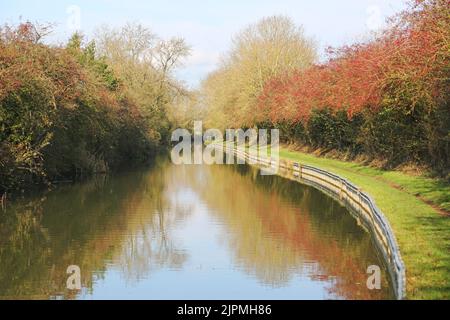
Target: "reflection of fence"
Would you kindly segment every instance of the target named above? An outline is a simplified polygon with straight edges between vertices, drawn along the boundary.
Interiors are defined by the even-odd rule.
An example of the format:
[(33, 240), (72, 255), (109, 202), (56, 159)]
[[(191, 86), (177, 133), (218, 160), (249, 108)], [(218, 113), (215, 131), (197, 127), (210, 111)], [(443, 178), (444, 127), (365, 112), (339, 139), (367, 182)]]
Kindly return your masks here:
[(324, 191), (330, 194), (348, 206), (359, 222), (363, 222), (364, 226), (370, 231), (374, 238), (387, 263), (397, 299), (404, 299), (406, 291), (406, 284), (405, 269), (395, 237), (387, 220), (378, 208), (372, 198), (350, 182), (332, 173), (310, 166), (301, 164), (287, 160), (281, 160), (276, 164), (274, 160), (251, 155), (242, 149), (230, 149), (227, 151), (253, 164), (265, 166), (278, 166), (279, 170), (279, 174), (311, 185)]
[(0, 200), (1, 208), (4, 210), (6, 202), (7, 196), (6, 192), (1, 196)]

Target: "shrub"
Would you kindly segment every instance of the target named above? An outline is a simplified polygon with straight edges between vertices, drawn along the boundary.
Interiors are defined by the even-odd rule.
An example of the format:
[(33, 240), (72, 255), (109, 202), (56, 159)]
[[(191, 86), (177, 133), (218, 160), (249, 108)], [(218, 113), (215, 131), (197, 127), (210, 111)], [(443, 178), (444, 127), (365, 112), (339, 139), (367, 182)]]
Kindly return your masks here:
[(50, 47), (40, 43), (36, 27), (28, 22), (15, 29), (5, 25), (0, 32), (0, 191), (16, 189), (32, 183), (40, 183), (55, 179), (71, 177), (80, 172), (89, 173), (108, 170), (117, 167), (123, 162), (138, 161), (149, 157), (157, 144), (151, 137), (147, 120), (133, 101), (129, 99), (120, 84), (121, 82), (101, 59), (96, 58), (93, 44), (82, 49), (75, 36), (67, 47)]
[[(275, 77), (266, 82), (258, 101), (261, 119), (274, 124), (301, 123), (307, 128), (307, 134), (300, 137), (300, 142), (327, 149), (348, 150), (384, 159), (394, 166), (406, 162), (414, 162), (428, 165), (445, 175), (450, 167), (449, 139), (450, 135), (450, 109), (448, 103), (450, 56), (450, 8), (446, 0), (412, 0), (410, 8), (390, 20), (390, 27), (371, 41), (335, 49), (329, 49), (329, 60), (323, 64)], [(293, 133), (284, 128), (284, 133), (292, 137)]]

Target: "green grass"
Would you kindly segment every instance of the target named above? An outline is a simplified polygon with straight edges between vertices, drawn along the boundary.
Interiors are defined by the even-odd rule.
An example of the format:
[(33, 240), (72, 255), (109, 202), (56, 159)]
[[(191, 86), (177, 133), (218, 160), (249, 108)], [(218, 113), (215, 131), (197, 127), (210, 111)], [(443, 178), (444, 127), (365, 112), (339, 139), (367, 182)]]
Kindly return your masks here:
[(280, 157), (327, 170), (347, 179), (361, 188), (373, 197), (378, 206), (384, 213), (394, 230), (407, 271), (407, 299), (450, 299), (450, 217), (437, 207), (450, 210), (450, 185), (440, 180), (419, 176), (413, 176), (397, 171), (387, 171), (354, 163), (325, 158), (320, 158), (312, 155), (280, 148)]

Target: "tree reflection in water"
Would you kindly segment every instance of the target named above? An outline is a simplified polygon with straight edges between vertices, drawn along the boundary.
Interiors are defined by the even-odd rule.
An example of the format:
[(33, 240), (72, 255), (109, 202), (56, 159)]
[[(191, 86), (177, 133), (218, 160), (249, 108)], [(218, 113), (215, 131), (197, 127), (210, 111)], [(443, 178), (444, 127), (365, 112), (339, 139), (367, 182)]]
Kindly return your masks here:
[(92, 290), (93, 282), (102, 278), (109, 264), (119, 260), (125, 277), (130, 281), (137, 281), (155, 269), (166, 267), (181, 267), (186, 258), (186, 253), (176, 248), (170, 237), (170, 225), (176, 221), (176, 214), (187, 215), (187, 211), (174, 211), (175, 216), (166, 214), (169, 209), (169, 205), (166, 191), (167, 167), (171, 165), (164, 158), (157, 161), (151, 170), (132, 172), (112, 178), (99, 176), (87, 182), (60, 188), (41, 197), (35, 197), (17, 201), (8, 207), (4, 213), (0, 215), (0, 298), (32, 298), (37, 299), (60, 298), (70, 299), (76, 297), (76, 293), (66, 290), (66, 268), (73, 264), (79, 265), (82, 271), (82, 286), (88, 290)]
[[(40, 196), (28, 197), (11, 204), (0, 216), (0, 298), (69, 299), (78, 298), (77, 294), (66, 290), (66, 268), (73, 264), (79, 265), (82, 271), (83, 292), (92, 293), (99, 281), (107, 276), (109, 270), (116, 267), (126, 283), (138, 283), (153, 276), (160, 270), (184, 271), (192, 253), (208, 255), (209, 246), (203, 247), (199, 253), (184, 245), (187, 239), (180, 239), (178, 231), (195, 222), (193, 218), (199, 209), (199, 203), (206, 208), (206, 213), (222, 226), (216, 238), (226, 244), (220, 248), (229, 253), (233, 272), (243, 272), (256, 278), (265, 286), (271, 288), (282, 288), (289, 285), (293, 278), (303, 276), (326, 284), (327, 291), (326, 297), (349, 299), (392, 298), (385, 271), (382, 291), (368, 291), (365, 285), (367, 267), (372, 264), (381, 264), (368, 234), (360, 229), (344, 207), (316, 190), (279, 177), (261, 176), (256, 169), (245, 166), (175, 166), (162, 157), (149, 169), (135, 171), (113, 177), (99, 176), (87, 182), (63, 187)], [(195, 232), (209, 233), (212, 229), (199, 227)]]
[[(196, 183), (196, 188), (213, 212), (217, 213), (228, 228), (229, 244), (236, 256), (236, 263), (249, 273), (253, 274), (261, 281), (270, 286), (277, 287), (286, 285), (297, 274), (306, 275), (315, 280), (329, 282), (329, 297), (349, 299), (371, 299), (394, 298), (388, 279), (388, 273), (376, 251), (369, 234), (364, 232), (347, 210), (337, 202), (315, 189), (277, 176), (262, 176), (257, 169), (246, 166), (234, 166), (230, 169), (223, 166), (209, 167), (208, 184)], [(367, 276), (366, 271), (369, 265), (380, 265), (383, 269), (383, 283), (381, 291), (368, 291), (366, 285)]]

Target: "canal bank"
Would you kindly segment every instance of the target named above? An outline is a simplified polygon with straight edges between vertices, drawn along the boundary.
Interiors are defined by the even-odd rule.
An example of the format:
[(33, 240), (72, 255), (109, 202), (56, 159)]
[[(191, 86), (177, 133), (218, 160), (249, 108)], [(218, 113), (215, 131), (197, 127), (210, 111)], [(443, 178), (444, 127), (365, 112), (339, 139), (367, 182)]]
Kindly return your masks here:
[(270, 175), (274, 174), (312, 186), (332, 197), (347, 207), (360, 225), (370, 233), (378, 250), (386, 263), (394, 290), (395, 296), (399, 301), (406, 297), (406, 270), (394, 235), (391, 227), (383, 214), (378, 208), (372, 198), (358, 187), (345, 179), (327, 171), (321, 169), (285, 159), (265, 157), (253, 154), (243, 149), (230, 147), (226, 149), (227, 154), (232, 154), (252, 165), (258, 166), (262, 168), (261, 175)]
[[(311, 166), (331, 172), (352, 182), (372, 197), (391, 225), (399, 246), (406, 269), (406, 299), (448, 299), (450, 295), (450, 240), (448, 236), (450, 228), (450, 218), (428, 203), (433, 202), (445, 208), (448, 203), (450, 195), (450, 186), (444, 182), (420, 176), (411, 176), (401, 172), (382, 170), (354, 163), (319, 157), (313, 155), (281, 148), (280, 153), (280, 158)], [(424, 198), (429, 200), (424, 202)]]

